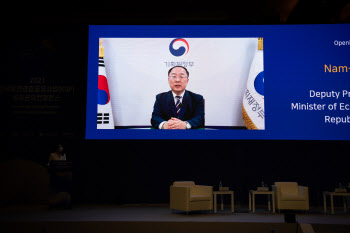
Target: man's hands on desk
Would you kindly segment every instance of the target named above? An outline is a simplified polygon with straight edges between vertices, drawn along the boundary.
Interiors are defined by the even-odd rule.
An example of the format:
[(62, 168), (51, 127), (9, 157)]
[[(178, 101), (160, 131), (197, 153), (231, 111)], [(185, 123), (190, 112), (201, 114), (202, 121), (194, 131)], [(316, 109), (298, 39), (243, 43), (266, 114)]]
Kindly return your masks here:
[(185, 121), (181, 121), (180, 119), (175, 118), (171, 118), (171, 119), (164, 123), (162, 127), (162, 129), (187, 129), (187, 126), (186, 128), (187, 123)]

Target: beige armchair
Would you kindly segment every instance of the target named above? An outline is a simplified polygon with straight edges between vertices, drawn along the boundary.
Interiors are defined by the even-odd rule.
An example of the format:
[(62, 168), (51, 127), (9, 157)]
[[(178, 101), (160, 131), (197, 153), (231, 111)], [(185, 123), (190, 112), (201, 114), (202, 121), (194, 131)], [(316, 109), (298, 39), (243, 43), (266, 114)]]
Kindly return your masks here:
[(189, 211), (200, 210), (210, 210), (210, 214), (213, 207), (213, 186), (207, 186), (197, 185), (192, 181), (178, 181), (173, 183), (170, 187), (170, 208), (173, 212), (173, 210), (180, 210), (184, 211), (188, 214)]
[(275, 182), (273, 186), (272, 184), (272, 189), (275, 193), (275, 200), (277, 209), (282, 210), (280, 209), (295, 210), (304, 210), (308, 211), (309, 209), (309, 198), (308, 187), (300, 186), (299, 187), (297, 182)]

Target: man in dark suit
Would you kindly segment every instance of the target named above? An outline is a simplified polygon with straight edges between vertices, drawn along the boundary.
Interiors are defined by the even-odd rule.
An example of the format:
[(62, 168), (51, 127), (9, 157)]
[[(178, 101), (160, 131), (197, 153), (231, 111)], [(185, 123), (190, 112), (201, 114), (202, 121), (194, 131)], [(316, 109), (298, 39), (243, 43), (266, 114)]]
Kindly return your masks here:
[(151, 120), (152, 126), (157, 129), (195, 129), (204, 127), (204, 101), (203, 96), (194, 93), (187, 90), (186, 89), (189, 79), (189, 72), (185, 67), (179, 66), (175, 66), (168, 71), (168, 80), (171, 91), (158, 94), (155, 102)]

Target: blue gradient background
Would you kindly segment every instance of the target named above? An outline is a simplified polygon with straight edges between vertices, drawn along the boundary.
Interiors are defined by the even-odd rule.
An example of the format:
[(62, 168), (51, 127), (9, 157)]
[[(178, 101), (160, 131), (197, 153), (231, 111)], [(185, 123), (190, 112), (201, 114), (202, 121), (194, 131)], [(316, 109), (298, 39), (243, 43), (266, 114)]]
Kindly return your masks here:
[[(198, 26), (89, 26), (89, 46), (86, 127), (86, 139), (212, 139), (216, 140), (227, 139), (236, 139), (240, 140), (251, 139), (296, 140), (350, 140), (350, 124), (324, 124), (324, 116), (350, 116), (350, 111), (301, 111), (291, 110), (291, 103), (307, 103), (332, 104), (336, 102), (350, 103), (350, 98), (330, 99), (309, 98), (309, 90), (322, 91), (335, 91), (350, 90), (350, 73), (324, 73), (324, 64), (350, 67), (350, 46), (334, 46), (334, 40), (343, 41), (350, 41), (350, 24), (328, 25), (244, 25)], [(264, 82), (265, 104), (265, 130), (144, 130), (130, 129), (96, 130), (98, 59), (98, 42), (100, 37), (125, 38), (192, 38), (259, 37), (264, 37)]]

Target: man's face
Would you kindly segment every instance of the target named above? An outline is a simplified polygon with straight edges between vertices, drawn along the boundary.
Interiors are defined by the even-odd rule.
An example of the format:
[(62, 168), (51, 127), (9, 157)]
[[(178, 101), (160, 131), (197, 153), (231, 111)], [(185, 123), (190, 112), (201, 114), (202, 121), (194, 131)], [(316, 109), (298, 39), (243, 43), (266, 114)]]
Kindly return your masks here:
[(169, 74), (168, 79), (169, 84), (172, 90), (175, 94), (181, 94), (185, 89), (187, 85), (189, 80), (186, 72), (185, 69), (184, 69), (180, 67), (174, 67)]

